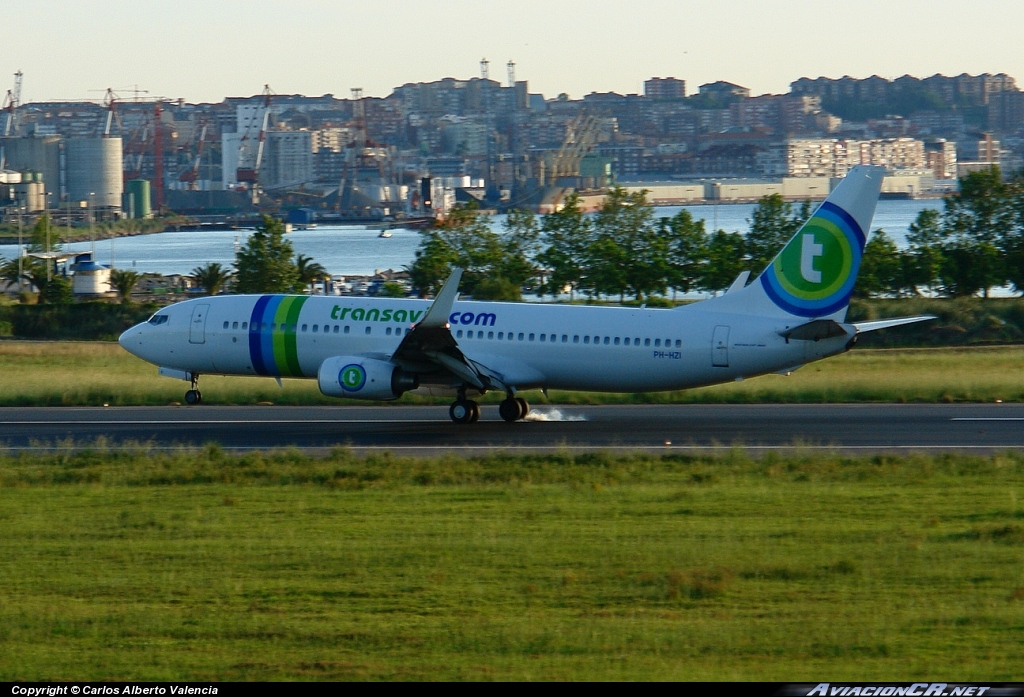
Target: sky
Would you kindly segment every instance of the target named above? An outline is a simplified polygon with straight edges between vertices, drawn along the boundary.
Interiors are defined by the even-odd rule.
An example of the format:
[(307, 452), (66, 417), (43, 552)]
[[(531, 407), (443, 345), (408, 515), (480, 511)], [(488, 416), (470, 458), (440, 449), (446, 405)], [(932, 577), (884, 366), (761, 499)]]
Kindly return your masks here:
[(13, 86), (15, 70), (24, 71), (22, 102), (68, 99), (101, 99), (108, 86), (125, 99), (138, 93), (195, 102), (219, 102), (225, 97), (259, 94), (266, 83), (274, 93), (349, 97), (351, 87), (362, 87), (366, 96), (386, 97), (398, 85), (451, 77), (466, 79), (480, 75), (480, 59), (490, 59), (490, 77), (506, 84), (506, 62), (516, 61), (516, 79), (529, 81), (530, 91), (552, 98), (563, 92), (575, 99), (591, 92), (642, 93), (644, 80), (654, 76), (686, 79), (688, 93), (695, 93), (700, 84), (723, 80), (749, 87), (754, 94), (787, 92), (791, 82), (801, 77), (884, 77), (1008, 73), (1024, 87), (1024, 54), (1018, 37), (1024, 22), (1024, 1), (1011, 0), (726, 0), (693, 2), (689, 0), (507, 0), (503, 3), (461, 0), (380, 0), (373, 2), (346, 0), (173, 0), (37, 0), (4, 3), (0, 47), (0, 95)]

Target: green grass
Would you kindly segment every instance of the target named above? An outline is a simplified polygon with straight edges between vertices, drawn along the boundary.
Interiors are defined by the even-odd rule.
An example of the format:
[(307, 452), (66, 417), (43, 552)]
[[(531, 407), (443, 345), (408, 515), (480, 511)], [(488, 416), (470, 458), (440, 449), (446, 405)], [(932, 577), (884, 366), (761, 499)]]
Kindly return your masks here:
[(1024, 507), (1024, 455), (849, 458), (798, 453), (752, 460), (737, 451), (723, 456), (569, 455), (404, 460), (384, 455), (361, 460), (342, 450), (320, 459), (289, 452), (230, 455), (214, 447), (178, 452), (84, 450), (0, 458), (0, 680), (525, 679), (829, 680), (904, 680), (943, 675), (969, 681), (1012, 681), (1024, 675), (1018, 638), (1024, 625)]
[[(768, 375), (735, 383), (685, 391), (641, 394), (612, 394), (551, 391), (550, 400), (557, 403), (583, 404), (622, 403), (739, 403), (762, 402), (789, 403), (850, 402), (983, 402), (1024, 400), (1024, 346), (974, 348), (875, 350), (861, 349), (809, 365), (788, 376)], [(155, 367), (128, 354), (115, 344), (94, 342), (36, 342), (0, 341), (0, 406), (57, 405), (158, 405), (181, 401), (188, 383), (159, 377)], [(203, 376), (201, 385), (205, 403), (212, 404), (338, 404), (344, 402), (319, 394), (315, 380), (284, 380), (283, 390), (270, 378)], [(448, 399), (433, 400), (408, 394), (399, 403), (447, 403)], [(525, 394), (533, 404), (549, 401), (538, 392)], [(485, 401), (500, 401), (501, 393), (491, 393)]]

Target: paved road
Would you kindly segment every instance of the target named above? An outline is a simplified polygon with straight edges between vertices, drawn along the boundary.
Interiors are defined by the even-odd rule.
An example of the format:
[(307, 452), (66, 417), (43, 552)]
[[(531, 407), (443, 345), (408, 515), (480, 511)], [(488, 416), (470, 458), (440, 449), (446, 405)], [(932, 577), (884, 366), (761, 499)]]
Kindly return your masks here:
[(457, 450), (466, 454), (491, 449), (519, 450), (588, 449), (675, 449), (744, 447), (753, 450), (786, 449), (795, 445), (860, 452), (896, 452), (950, 450), (985, 452), (1024, 447), (1024, 404), (990, 404), (986, 405), (727, 405), (536, 407), (529, 421), (509, 425), (498, 419), (496, 406), (484, 407), (483, 420), (474, 425), (456, 426), (449, 421), (446, 407), (211, 407), (85, 408), (0, 408), (0, 444), (14, 449), (54, 447), (71, 441), (84, 444), (102, 436), (113, 444), (136, 440), (162, 448), (216, 442), (228, 449), (285, 447), (324, 448), (345, 444), (357, 449), (388, 449), (398, 452), (428, 454)]

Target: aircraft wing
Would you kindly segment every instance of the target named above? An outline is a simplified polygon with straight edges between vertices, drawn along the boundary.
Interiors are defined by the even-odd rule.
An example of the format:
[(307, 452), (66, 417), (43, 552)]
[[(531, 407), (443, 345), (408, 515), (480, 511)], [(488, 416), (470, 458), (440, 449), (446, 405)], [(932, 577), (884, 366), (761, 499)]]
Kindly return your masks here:
[(421, 321), (416, 324), (410, 333), (405, 336), (392, 357), (393, 361), (410, 365), (421, 365), (427, 363), (442, 367), (467, 383), (479, 389), (509, 389), (499, 373), (476, 361), (470, 359), (462, 352), (450, 330), (449, 317), (458, 292), (458, 285), (463, 272), (462, 268), (455, 268)]

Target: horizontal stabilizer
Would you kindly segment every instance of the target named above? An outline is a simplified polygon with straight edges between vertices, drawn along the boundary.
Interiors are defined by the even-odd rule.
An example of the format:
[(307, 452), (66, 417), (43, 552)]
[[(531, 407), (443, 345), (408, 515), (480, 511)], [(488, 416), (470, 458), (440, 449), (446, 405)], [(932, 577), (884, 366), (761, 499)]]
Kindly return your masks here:
[(853, 324), (858, 333), (868, 332), (907, 324), (936, 319), (936, 316), (929, 315), (898, 318), (854, 323)]
[(778, 333), (788, 340), (816, 341), (850, 334), (847, 328), (850, 325), (844, 325), (830, 319), (818, 319)]
[(740, 290), (746, 286), (751, 274), (750, 270), (743, 270), (737, 277), (726, 291), (726, 294)]

